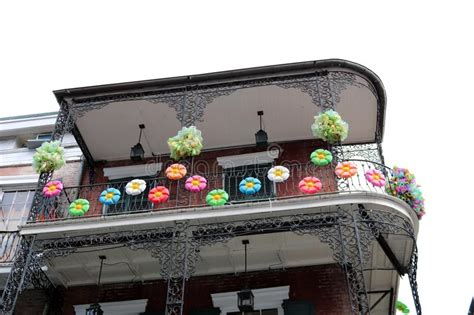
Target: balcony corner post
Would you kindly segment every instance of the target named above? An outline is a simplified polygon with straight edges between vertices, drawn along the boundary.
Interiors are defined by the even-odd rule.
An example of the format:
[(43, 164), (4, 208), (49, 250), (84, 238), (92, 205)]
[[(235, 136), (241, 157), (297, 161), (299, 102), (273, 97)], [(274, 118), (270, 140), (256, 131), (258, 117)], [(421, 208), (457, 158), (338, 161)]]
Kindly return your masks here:
[[(16, 255), (1, 298), (0, 309), (0, 314), (8, 315), (13, 314), (18, 297), (23, 289), (27, 286), (28, 270), (31, 263), (33, 252), (33, 247), (35, 236), (21, 236)], [(29, 275), (32, 277), (35, 275)]]
[(418, 292), (417, 275), (418, 250), (416, 244), (417, 243), (414, 243), (414, 247), (412, 255), (410, 260), (410, 264), (408, 270), (408, 275), (414, 303), (417, 315), (421, 315), (422, 313), (421, 305)]
[(188, 222), (180, 222), (176, 223), (172, 238), (164, 242), (164, 245), (159, 252), (160, 262), (162, 267), (161, 272), (164, 279), (167, 280), (166, 315), (182, 315), (184, 310), (184, 292), (186, 282), (194, 272), (197, 250), (196, 244), (192, 242), (192, 238), (188, 231)]
[(350, 297), (353, 313), (366, 315), (370, 313), (369, 303), (364, 274), (364, 263), (368, 260), (369, 254), (368, 248), (371, 240), (368, 234), (360, 230), (361, 226), (358, 224), (357, 213), (352, 211), (339, 208), (338, 210), (339, 220), (338, 224), (334, 227), (337, 231), (336, 241), (339, 243), (339, 249), (334, 254), (335, 258), (343, 267)]

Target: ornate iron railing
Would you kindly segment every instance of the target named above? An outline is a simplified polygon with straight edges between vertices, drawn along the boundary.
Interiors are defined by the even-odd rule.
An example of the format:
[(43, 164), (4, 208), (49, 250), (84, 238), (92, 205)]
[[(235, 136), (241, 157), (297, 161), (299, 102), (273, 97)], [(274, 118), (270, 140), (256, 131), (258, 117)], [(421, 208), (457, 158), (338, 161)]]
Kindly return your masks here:
[[(304, 177), (313, 176), (321, 180), (323, 188), (316, 194), (331, 194), (345, 192), (371, 192), (385, 194), (385, 187), (376, 187), (367, 180), (364, 174), (371, 169), (377, 169), (385, 174), (386, 179), (390, 178), (392, 174), (390, 169), (379, 163), (363, 160), (350, 160), (357, 165), (358, 173), (347, 179), (337, 178), (334, 172), (334, 164), (323, 167), (317, 167), (310, 162), (306, 163), (292, 162), (282, 164), (290, 170), (290, 177), (283, 183), (273, 183), (267, 179), (267, 172), (270, 166), (255, 168), (245, 168), (235, 169), (231, 171), (227, 170), (204, 174), (200, 174), (208, 180), (208, 188), (200, 192), (188, 192), (184, 186), (184, 179), (176, 181), (163, 177), (152, 177), (146, 178), (147, 189), (142, 193), (136, 196), (126, 195), (125, 188), (128, 181), (119, 181), (70, 187), (65, 187), (59, 196), (52, 198), (43, 198), (41, 203), (40, 210), (29, 222), (39, 222), (76, 219), (68, 213), (69, 206), (76, 198), (87, 199), (90, 204), (90, 209), (80, 218), (91, 217), (109, 216), (186, 208), (206, 207), (206, 194), (212, 189), (221, 188), (227, 191), (230, 197), (227, 204), (232, 204), (292, 198), (303, 198), (309, 195), (300, 192), (299, 183)], [(260, 179), (262, 186), (259, 192), (253, 195), (244, 195), (239, 190), (239, 182), (248, 175)], [(148, 199), (148, 191), (155, 186), (165, 186), (170, 191), (169, 200), (158, 204), (151, 203)], [(102, 191), (111, 187), (118, 189), (121, 193), (121, 200), (115, 205), (107, 206), (100, 203), (98, 199)]]

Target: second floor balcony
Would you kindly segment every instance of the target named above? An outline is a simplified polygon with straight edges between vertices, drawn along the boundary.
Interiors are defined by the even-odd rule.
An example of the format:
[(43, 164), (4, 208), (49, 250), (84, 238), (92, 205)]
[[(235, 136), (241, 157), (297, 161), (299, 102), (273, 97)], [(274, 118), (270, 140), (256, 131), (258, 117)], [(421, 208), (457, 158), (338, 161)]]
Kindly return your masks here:
[[(198, 173), (207, 180), (207, 188), (198, 192), (191, 192), (185, 188), (185, 180), (171, 180), (161, 171), (156, 174), (141, 177), (147, 186), (139, 195), (129, 195), (126, 190), (127, 185), (133, 178), (120, 179), (106, 182), (88, 184), (68, 187), (64, 187), (59, 195), (52, 198), (43, 198), (36, 213), (27, 222), (39, 224), (57, 221), (70, 221), (138, 214), (149, 213), (154, 215), (189, 212), (224, 209), (230, 209), (236, 206), (244, 206), (248, 208), (254, 208), (264, 204), (274, 204), (278, 201), (293, 200), (319, 200), (323, 203), (335, 198), (337, 203), (354, 202), (358, 197), (365, 200), (372, 198), (388, 199), (397, 200), (387, 193), (385, 185), (377, 186), (367, 178), (366, 174), (373, 170), (380, 171), (384, 176), (387, 183), (391, 180), (393, 173), (391, 169), (379, 163), (360, 159), (350, 159), (346, 161), (351, 163), (357, 167), (356, 174), (346, 179), (338, 178), (334, 171), (334, 164), (319, 168), (310, 162), (285, 162), (281, 164), (289, 170), (289, 178), (283, 182), (276, 183), (268, 179), (268, 172), (274, 166), (270, 163), (266, 163), (229, 168), (218, 167), (214, 172)], [(206, 201), (209, 190), (221, 189), (227, 192), (228, 200), (221, 206), (212, 207)], [(239, 188), (239, 184), (247, 177), (257, 178), (261, 184), (260, 190), (254, 194), (250, 195), (243, 194)], [(167, 200), (159, 203), (153, 203), (149, 197), (150, 190), (158, 186), (165, 187), (169, 193)], [(110, 188), (114, 188), (119, 192), (120, 198), (116, 204), (107, 205), (100, 202), (101, 193)], [(87, 211), (83, 215), (77, 216), (69, 211), (71, 204), (78, 199), (86, 199), (89, 204)], [(305, 192), (301, 185), (303, 180), (308, 177), (320, 179), (321, 187), (317, 192), (311, 193)]]

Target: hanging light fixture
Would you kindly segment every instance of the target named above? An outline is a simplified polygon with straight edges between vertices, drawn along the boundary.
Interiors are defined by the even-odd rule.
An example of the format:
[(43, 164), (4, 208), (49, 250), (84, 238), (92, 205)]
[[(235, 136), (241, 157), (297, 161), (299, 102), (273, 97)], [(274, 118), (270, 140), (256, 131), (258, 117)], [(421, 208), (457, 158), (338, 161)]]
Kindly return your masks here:
[(144, 156), (144, 152), (145, 154), (143, 147), (140, 142), (143, 129), (145, 128), (145, 125), (143, 124), (139, 124), (140, 132), (139, 136), (138, 143), (131, 148), (130, 158), (134, 161), (139, 161), (143, 160)]
[[(238, 307), (241, 312), (249, 312), (253, 311), (254, 305), (254, 296), (251, 290), (247, 286), (239, 292), (237, 293), (238, 301)], [(247, 272), (247, 245), (249, 244), (249, 240), (243, 240), (242, 243), (244, 245), (245, 257), (245, 275)]]
[[(104, 313), (101, 308), (99, 303), (92, 303), (86, 310), (86, 315), (103, 315)], [(101, 261), (99, 273), (98, 284), (98, 294), (99, 292), (100, 294), (101, 278), (102, 271), (103, 265), (103, 263), (106, 258), (107, 257), (102, 255), (98, 257)], [(98, 300), (99, 298), (99, 294), (98, 295)]]
[(262, 117), (264, 113), (263, 111), (258, 111), (257, 113), (259, 117), (260, 123), (260, 128), (255, 135), (256, 141), (256, 145), (260, 147), (267, 146), (268, 142), (268, 136), (266, 132), (262, 129)]

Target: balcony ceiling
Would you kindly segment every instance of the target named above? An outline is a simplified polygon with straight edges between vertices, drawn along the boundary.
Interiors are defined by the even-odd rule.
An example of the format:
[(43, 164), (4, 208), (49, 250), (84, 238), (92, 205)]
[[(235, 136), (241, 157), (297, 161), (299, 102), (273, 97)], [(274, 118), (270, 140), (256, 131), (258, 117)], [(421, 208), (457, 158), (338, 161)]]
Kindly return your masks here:
[[(243, 238), (251, 241), (248, 247), (248, 271), (269, 270), (283, 270), (287, 268), (335, 263), (332, 257), (332, 252), (328, 245), (321, 243), (318, 238), (311, 236), (303, 236), (290, 232), (283, 233), (256, 235), (234, 238), (227, 242), (201, 248), (198, 257), (194, 276), (224, 274), (236, 274), (244, 272), (244, 247), (242, 243)], [(148, 251), (141, 250), (133, 251), (125, 247), (120, 247), (96, 252), (89, 248), (66, 257), (58, 257), (49, 262), (47, 275), (57, 284), (61, 284), (67, 287), (97, 284), (100, 265), (99, 254), (105, 254), (107, 258), (102, 272), (102, 283), (125, 283), (161, 279), (159, 272), (161, 267), (158, 259), (152, 257)], [(396, 286), (398, 276), (376, 241), (373, 245), (370, 271), (365, 273), (368, 291), (386, 290)], [(399, 247), (400, 253), (408, 261), (410, 244), (403, 240), (390, 236), (388, 240), (391, 244)], [(377, 307), (374, 314), (386, 314), (389, 307), (389, 299), (385, 298)], [(370, 295), (372, 305), (380, 296)]]
[[(74, 106), (81, 104), (81, 110), (87, 109), (76, 120), (76, 124), (83, 139), (94, 160), (117, 160), (129, 158), (131, 146), (137, 143), (139, 131), (138, 124), (146, 124), (145, 135), (141, 142), (147, 155), (168, 153), (167, 139), (175, 135), (182, 125), (178, 118), (175, 108), (162, 101), (152, 102), (141, 97), (117, 97), (121, 95), (143, 95), (144, 88), (148, 92), (163, 91), (163, 85), (167, 85), (165, 91), (175, 91), (199, 84), (200, 88), (225, 84), (239, 89), (211, 99), (203, 109), (202, 116), (195, 121), (195, 125), (202, 131), (204, 140), (204, 150), (210, 150), (225, 147), (251, 145), (255, 143), (255, 134), (259, 128), (259, 121), (257, 111), (264, 110), (263, 123), (270, 142), (300, 140), (313, 138), (310, 127), (321, 108), (314, 104), (310, 95), (300, 88), (276, 86), (274, 82), (262, 84), (241, 84), (247, 80), (273, 80), (295, 76), (313, 75), (316, 70), (351, 74), (356, 80), (338, 89), (334, 84), (331, 99), (336, 104), (335, 108), (349, 124), (349, 136), (345, 143), (376, 142), (376, 130), (381, 137), (383, 130), (383, 116), (385, 104), (385, 95), (381, 83), (374, 74), (362, 66), (347, 62), (334, 60), (319, 66), (312, 62), (232, 71), (221, 73), (189, 77), (147, 81), (58, 91), (54, 92), (60, 102), (65, 101)], [(178, 81), (182, 83), (169, 86), (162, 82)], [(98, 106), (94, 101), (109, 99)]]

